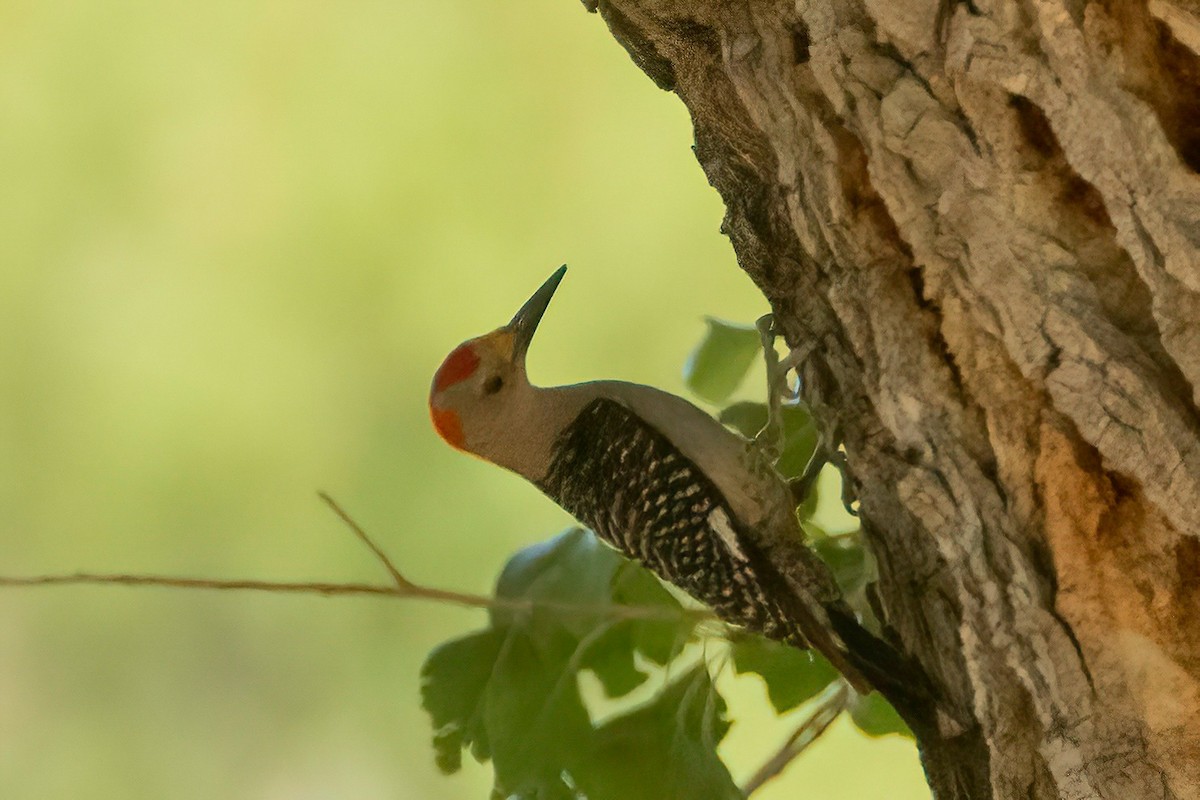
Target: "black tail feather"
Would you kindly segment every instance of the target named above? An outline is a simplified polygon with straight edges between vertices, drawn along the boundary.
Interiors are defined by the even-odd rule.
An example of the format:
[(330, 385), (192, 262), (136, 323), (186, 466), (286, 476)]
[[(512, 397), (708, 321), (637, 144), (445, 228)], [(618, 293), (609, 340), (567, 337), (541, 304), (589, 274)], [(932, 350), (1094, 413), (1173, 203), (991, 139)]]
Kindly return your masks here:
[(928, 675), (918, 662), (864, 627), (847, 607), (831, 604), (826, 609), (834, 629), (847, 647), (847, 658), (859, 672), (905, 716), (907, 712), (919, 714), (935, 704), (937, 693)]

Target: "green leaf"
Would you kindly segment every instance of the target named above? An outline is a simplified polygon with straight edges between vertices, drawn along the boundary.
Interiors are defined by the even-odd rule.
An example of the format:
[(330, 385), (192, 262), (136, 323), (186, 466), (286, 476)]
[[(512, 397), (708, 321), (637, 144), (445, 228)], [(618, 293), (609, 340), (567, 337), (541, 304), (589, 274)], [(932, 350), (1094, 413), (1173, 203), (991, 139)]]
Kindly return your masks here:
[[(544, 629), (533, 633), (548, 638), (554, 628), (561, 627), (577, 637), (585, 635), (603, 621), (611, 604), (611, 584), (614, 574), (626, 560), (584, 528), (574, 528), (548, 541), (525, 548), (511, 558), (498, 579), (496, 597), (528, 601), (535, 604), (532, 609), (517, 612), (507, 609), (492, 609), (493, 624), (522, 624)], [(568, 613), (563, 609), (568, 606), (574, 609)]]
[(526, 635), (490, 629), (451, 642), (434, 650), (423, 667), (422, 701), (435, 726), (434, 743), (438, 766), (448, 774), (461, 768), (461, 749), (470, 746), (477, 760), (493, 760), (497, 789), (503, 795), (573, 798), (562, 778), (563, 772), (588, 753), (593, 730), (568, 661), (545, 658)]
[(761, 348), (760, 335), (755, 327), (731, 323), (709, 317), (706, 321), (708, 329), (704, 338), (688, 358), (684, 370), (684, 378), (690, 390), (703, 399), (714, 404), (723, 402), (737, 389)]
[(568, 662), (545, 657), (528, 637), (518, 634), (507, 636), (499, 654), (484, 697), (483, 721), (487, 728), (497, 787), (511, 795), (553, 798), (573, 798), (561, 776), (588, 753), (592, 730), (589, 717), (579, 693), (575, 673), (568, 668)]
[[(595, 734), (578, 688), (578, 672), (587, 668), (596, 674), (610, 696), (621, 697), (643, 683), (647, 676), (634, 659), (637, 652), (662, 665), (678, 655), (692, 635), (696, 620), (686, 614), (680, 602), (647, 570), (615, 553), (587, 530), (573, 529), (549, 541), (523, 550), (509, 560), (498, 581), (497, 597), (530, 603), (530, 608), (493, 608), (489, 628), (443, 645), (432, 652), (423, 667), (422, 701), (433, 721), (435, 752), (439, 766), (449, 773), (461, 768), (461, 751), (467, 747), (479, 761), (492, 759), (498, 796), (573, 800), (576, 794), (567, 777), (591, 759)], [(650, 612), (652, 616), (630, 615), (626, 605)]]
[[(567, 659), (587, 640), (581, 663), (596, 674), (610, 696), (622, 696), (638, 686), (646, 676), (635, 667), (634, 652), (639, 651), (656, 663), (664, 664), (679, 653), (690, 637), (695, 622), (685, 614), (681, 605), (648, 570), (625, 558), (584, 529), (576, 527), (549, 541), (524, 549), (512, 557), (499, 578), (496, 596), (532, 602), (533, 609), (518, 611), (493, 609), (493, 626), (519, 626), (543, 653)], [(613, 605), (630, 606), (662, 612), (662, 618), (622, 619)]]
[(797, 478), (803, 475), (816, 449), (819, 438), (819, 431), (808, 407), (802, 404), (784, 405), (781, 410), (784, 430), (784, 448), (776, 467), (777, 471), (786, 478)]
[(646, 681), (648, 675), (637, 667), (633, 654), (637, 648), (633, 635), (633, 626), (627, 622), (618, 624), (593, 646), (588, 648), (581, 664), (582, 668), (588, 669), (599, 679), (608, 697), (613, 698), (621, 697), (629, 693)]
[(481, 704), (504, 638), (494, 630), (487, 630), (442, 644), (428, 656), (422, 668), (421, 698), (423, 706), (430, 715), (435, 734), (434, 742), (437, 764), (442, 771), (448, 774), (458, 771), (461, 766), (461, 750), (470, 746), (478, 759), (483, 760), (490, 754), (481, 712)]
[(698, 665), (668, 687), (651, 702), (604, 724), (596, 730), (591, 757), (579, 765), (573, 775), (579, 788), (592, 800), (694, 800), (730, 800), (743, 797), (716, 753), (717, 746), (729, 728), (725, 715), (726, 706), (703, 665)]
[(752, 439), (767, 424), (768, 414), (766, 404), (750, 401), (740, 401), (724, 408), (718, 415), (719, 421), (739, 432), (744, 437)]
[(765, 681), (770, 699), (777, 712), (784, 713), (817, 695), (839, 676), (837, 670), (822, 656), (814, 650), (802, 650), (769, 640), (757, 635), (747, 634), (732, 643), (732, 653), (736, 671), (740, 674), (751, 672), (759, 674)]
[(912, 738), (913, 734), (900, 716), (887, 700), (877, 692), (871, 692), (869, 695), (856, 697), (850, 708), (850, 716), (859, 729), (869, 736), (877, 737), (892, 734), (899, 734)]
[(838, 535), (830, 535), (814, 524), (806, 524), (804, 528), (807, 534), (810, 546), (829, 567), (843, 593), (849, 595), (858, 591), (875, 578), (872, 563), (862, 543), (860, 533), (856, 532)]
[(664, 665), (679, 655), (690, 639), (695, 626), (695, 620), (687, 616), (681, 603), (651, 572), (631, 561), (626, 561), (613, 580), (613, 600), (618, 604), (635, 607), (661, 609), (664, 613), (664, 619), (642, 619), (630, 625), (631, 637), (634, 647), (654, 663)]

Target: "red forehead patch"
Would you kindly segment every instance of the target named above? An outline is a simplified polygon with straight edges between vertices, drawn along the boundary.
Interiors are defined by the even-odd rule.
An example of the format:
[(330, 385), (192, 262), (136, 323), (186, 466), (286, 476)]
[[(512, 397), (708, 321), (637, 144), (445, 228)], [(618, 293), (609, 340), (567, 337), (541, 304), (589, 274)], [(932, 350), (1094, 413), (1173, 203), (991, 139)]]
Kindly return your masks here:
[(469, 377), (478, 368), (480, 361), (479, 357), (469, 344), (464, 344), (453, 350), (437, 371), (434, 378), (433, 385), (434, 392), (439, 392)]

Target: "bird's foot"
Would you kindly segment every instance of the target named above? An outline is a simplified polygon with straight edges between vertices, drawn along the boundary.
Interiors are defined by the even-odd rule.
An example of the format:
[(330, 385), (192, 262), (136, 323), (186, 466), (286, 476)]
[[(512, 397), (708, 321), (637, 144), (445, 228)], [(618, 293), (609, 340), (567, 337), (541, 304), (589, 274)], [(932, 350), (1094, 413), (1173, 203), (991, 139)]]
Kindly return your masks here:
[(775, 348), (775, 340), (778, 334), (773, 314), (768, 313), (757, 320), (756, 324), (760, 337), (766, 370), (767, 386), (767, 422), (755, 437), (755, 441), (760, 450), (772, 464), (778, 462), (785, 445), (785, 439), (781, 408), (785, 395), (789, 393), (787, 371)]
[(782, 359), (775, 348), (775, 341), (780, 335), (773, 314), (769, 313), (757, 319), (756, 324), (761, 340), (767, 379), (767, 403), (768, 418), (764, 427), (755, 437), (756, 444), (773, 465), (777, 462), (785, 447), (785, 434), (783, 426), (782, 405), (799, 402), (800, 397), (799, 380), (789, 381), (788, 374), (802, 366), (813, 350), (810, 345), (790, 350)]

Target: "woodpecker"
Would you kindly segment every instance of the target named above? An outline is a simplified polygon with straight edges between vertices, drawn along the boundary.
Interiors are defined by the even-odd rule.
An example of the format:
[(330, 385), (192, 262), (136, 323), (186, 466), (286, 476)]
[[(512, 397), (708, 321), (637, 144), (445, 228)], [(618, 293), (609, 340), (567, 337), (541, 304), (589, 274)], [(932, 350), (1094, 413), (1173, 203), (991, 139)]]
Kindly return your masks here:
[(884, 644), (860, 626), (823, 562), (805, 546), (789, 487), (755, 444), (730, 430), (687, 400), (650, 386), (610, 380), (552, 387), (532, 386), (526, 374), (526, 355), (535, 331), (567, 268), (563, 265), (531, 296), (507, 325), (461, 344), (448, 355), (433, 378), (429, 402), (433, 426), (447, 443), (523, 476), (613, 547), (712, 608), (720, 619), (794, 646), (818, 648), (860, 692), (869, 688), (846, 641)]

